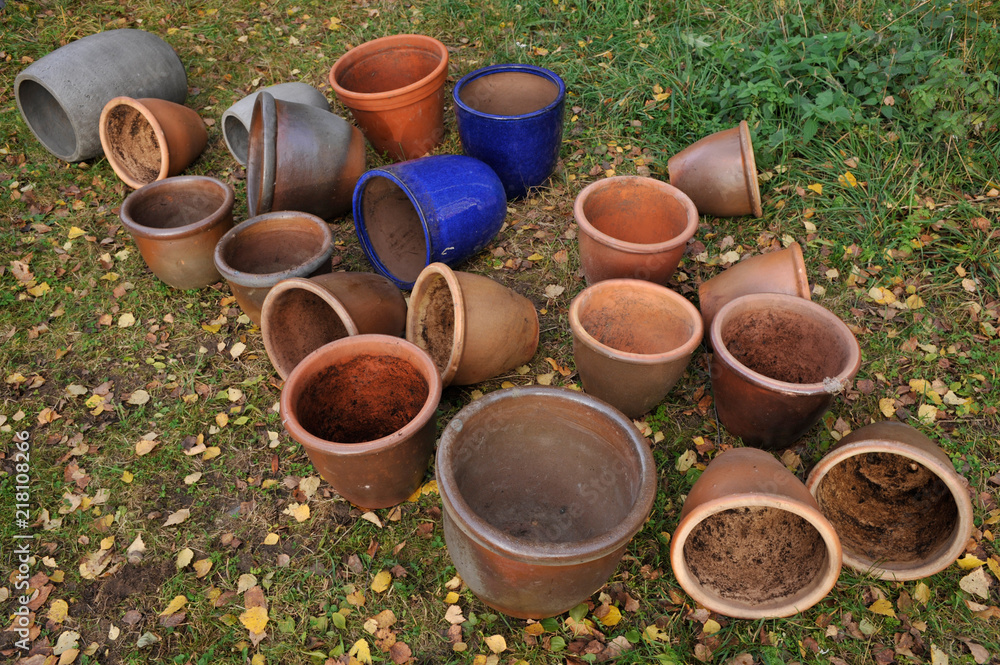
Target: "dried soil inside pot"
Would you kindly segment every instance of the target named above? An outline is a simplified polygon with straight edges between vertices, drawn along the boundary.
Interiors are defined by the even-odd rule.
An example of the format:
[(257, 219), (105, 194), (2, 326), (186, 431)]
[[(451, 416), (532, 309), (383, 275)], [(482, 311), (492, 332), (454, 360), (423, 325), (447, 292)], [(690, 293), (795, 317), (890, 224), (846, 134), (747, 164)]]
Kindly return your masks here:
[(402, 188), (388, 178), (376, 177), (367, 182), (362, 197), (362, 206), (365, 229), (375, 254), (388, 271), (397, 278), (405, 282), (413, 282), (427, 264), (427, 241), (420, 215)]
[(701, 584), (719, 596), (731, 601), (750, 604), (762, 604), (793, 596), (819, 579), (827, 565), (827, 548), (821, 535), (808, 521), (795, 513), (771, 507), (752, 506), (724, 510), (701, 521), (690, 533), (684, 545), (684, 557), (691, 571)]
[(110, 150), (116, 162), (137, 181), (146, 183), (155, 181), (159, 175), (162, 163), (161, 149), (154, 129), (145, 116), (136, 108), (123, 104), (115, 107), (108, 113), (106, 127)]
[(522, 72), (501, 72), (478, 77), (464, 86), (459, 94), (462, 102), (474, 110), (487, 114), (503, 116), (517, 116), (532, 113), (551, 105), (559, 96), (559, 87), (549, 79), (533, 74)]
[(366, 55), (351, 66), (339, 72), (337, 83), (351, 92), (366, 94), (386, 92), (400, 89), (417, 82), (431, 75), (441, 62), (438, 53), (415, 47), (394, 47)]
[(132, 220), (136, 223), (149, 228), (168, 229), (181, 227), (198, 222), (219, 211), (226, 201), (226, 192), (222, 188), (197, 188), (186, 189), (181, 197), (174, 195), (137, 198), (138, 203), (131, 206), (130, 212)]
[(299, 423), (311, 434), (325, 440), (340, 443), (358, 443), (376, 440), (396, 432), (416, 417), (427, 400), (429, 392), (428, 383), (414, 366), (402, 358), (365, 354), (326, 368), (303, 389), (298, 406)]
[[(595, 190), (588, 197), (583, 206), (583, 212), (589, 222), (599, 231), (618, 240), (638, 244), (656, 244), (666, 242), (682, 234), (688, 224), (687, 210), (679, 199), (640, 183), (624, 182), (618, 185)], [(636, 223), (636, 219), (643, 219), (642, 223)]]
[(273, 347), (282, 366), (292, 368), (310, 353), (328, 343), (348, 336), (349, 332), (341, 318), (328, 302), (318, 295), (303, 288), (291, 288), (277, 295), (277, 299), (273, 306), (268, 333), (271, 337)]
[(833, 467), (822, 480), (817, 493), (817, 501), (836, 529), (845, 549), (861, 554), (876, 562), (884, 561), (901, 562), (923, 560), (951, 541), (952, 526), (958, 524), (958, 508), (948, 487), (936, 474), (910, 458), (889, 453), (874, 452), (851, 457)]
[[(586, 332), (603, 344), (621, 352), (651, 355), (670, 352), (692, 336), (692, 323), (668, 313), (666, 307), (647, 298), (631, 298), (618, 294), (614, 304), (582, 309), (580, 317), (581, 324)], [(662, 310), (650, 315), (655, 308)]]
[(424, 301), (426, 305), (421, 313), (418, 344), (430, 355), (441, 374), (447, 369), (453, 350), (455, 331), (455, 304), (446, 280), (438, 274), (429, 280)]
[(233, 270), (254, 274), (269, 274), (282, 272), (304, 264), (316, 257), (317, 248), (323, 244), (323, 238), (318, 230), (302, 226), (292, 227), (279, 219), (250, 229), (245, 233), (238, 233), (233, 236), (225, 247), (225, 254), (222, 258)]

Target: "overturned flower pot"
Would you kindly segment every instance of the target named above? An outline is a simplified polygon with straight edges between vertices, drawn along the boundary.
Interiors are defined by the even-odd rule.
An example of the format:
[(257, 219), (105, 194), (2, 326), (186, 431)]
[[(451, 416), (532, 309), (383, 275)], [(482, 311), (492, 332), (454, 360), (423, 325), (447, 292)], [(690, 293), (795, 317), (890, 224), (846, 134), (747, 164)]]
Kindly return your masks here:
[(321, 92), (309, 84), (297, 81), (276, 84), (251, 93), (230, 106), (223, 114), (221, 121), (223, 136), (226, 145), (237, 162), (243, 166), (247, 165), (250, 126), (255, 102), (261, 93), (267, 92), (277, 101), (291, 102), (305, 104), (326, 111), (330, 110), (329, 102)]

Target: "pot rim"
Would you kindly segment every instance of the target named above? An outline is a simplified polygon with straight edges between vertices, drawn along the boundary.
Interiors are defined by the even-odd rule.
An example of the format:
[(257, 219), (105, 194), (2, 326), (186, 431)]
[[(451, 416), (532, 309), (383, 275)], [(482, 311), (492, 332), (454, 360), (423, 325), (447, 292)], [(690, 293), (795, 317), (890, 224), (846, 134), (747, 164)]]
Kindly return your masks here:
[(446, 366), (441, 373), (443, 386), (448, 386), (456, 374), (464, 351), (466, 332), (465, 301), (461, 285), (454, 271), (444, 263), (435, 262), (427, 265), (418, 276), (413, 285), (407, 310), (406, 335), (407, 339), (419, 339), (417, 326), (422, 323), (422, 319), (418, 319), (420, 305), (424, 299), (431, 279), (436, 275), (444, 279), (451, 296), (453, 310), (454, 328), (450, 355)]
[[(587, 287), (574, 298), (569, 309), (569, 320), (571, 331), (575, 338), (596, 352), (608, 358), (640, 365), (654, 365), (672, 361), (690, 355), (701, 342), (704, 330), (701, 316), (696, 307), (685, 298), (668, 287), (648, 281), (628, 278), (616, 278), (601, 281)], [(668, 300), (678, 312), (683, 312), (693, 327), (692, 334), (678, 346), (663, 352), (648, 354), (623, 351), (602, 342), (592, 335), (584, 328), (580, 319), (580, 311), (588, 299), (598, 290), (645, 290)]]
[[(497, 390), (478, 398), (459, 411), (443, 430), (436, 455), (435, 473), (442, 502), (447, 515), (465, 535), (480, 546), (500, 556), (535, 565), (574, 565), (596, 560), (612, 554), (628, 544), (630, 539), (642, 529), (652, 509), (657, 489), (657, 476), (654, 461), (648, 443), (631, 421), (609, 404), (591, 395), (566, 389), (541, 386), (529, 386)], [(446, 455), (463, 425), (463, 421), (501, 401), (534, 397), (555, 399), (580, 404), (607, 418), (620, 428), (630, 442), (638, 459), (641, 476), (634, 503), (626, 518), (607, 532), (586, 540), (568, 543), (548, 543), (530, 544), (525, 540), (514, 537), (491, 525), (472, 510), (459, 491), (450, 458)]]
[[(305, 447), (326, 454), (341, 456), (360, 456), (386, 451), (403, 444), (419, 432), (435, 415), (442, 393), (442, 384), (435, 364), (428, 354), (415, 345), (402, 338), (380, 334), (361, 334), (342, 338), (325, 344), (309, 354), (292, 370), (282, 389), (279, 402), (282, 424), (293, 439)], [(293, 397), (297, 399), (306, 382), (315, 376), (312, 364), (324, 360), (344, 358), (372, 345), (378, 345), (384, 354), (406, 360), (418, 370), (428, 384), (428, 396), (417, 415), (401, 428), (390, 434), (371, 441), (355, 443), (343, 443), (324, 440), (310, 433), (300, 424), (292, 404)], [(328, 362), (320, 366), (320, 370), (328, 366)]]
[[(248, 211), (251, 217), (271, 211), (276, 183), (277, 135), (277, 116), (276, 99), (269, 93), (260, 91), (254, 104), (248, 137), (247, 164), (247, 193)], [(260, 158), (256, 160), (257, 152), (256, 147), (259, 142), (260, 147), (259, 152)], [(259, 135), (253, 130), (258, 128), (259, 122)]]
[[(229, 184), (214, 177), (197, 175), (187, 175), (169, 177), (149, 183), (130, 193), (122, 204), (119, 216), (126, 229), (135, 237), (164, 241), (177, 240), (200, 233), (231, 217), (235, 199), (235, 192)], [(180, 187), (182, 194), (184, 187), (191, 183), (204, 183), (217, 186), (223, 193), (224, 198), (221, 204), (213, 211), (197, 221), (177, 227), (165, 228), (150, 227), (135, 221), (131, 214), (131, 209), (143, 199), (160, 194), (160, 190), (171, 191)]]
[(743, 162), (747, 191), (749, 192), (752, 211), (755, 217), (762, 217), (763, 213), (754, 153), (747, 120), (741, 120), (739, 124), (739, 139)]
[[(103, 147), (110, 145), (107, 129), (107, 120), (110, 113), (119, 106), (130, 106), (139, 112), (150, 126), (154, 133), (160, 153), (160, 167), (156, 178), (152, 182), (162, 180), (167, 177), (169, 170), (169, 150), (166, 138), (161, 125), (149, 108), (143, 104), (141, 99), (137, 99), (125, 96), (120, 96), (109, 100), (102, 110), (99, 122), (99, 135)], [(149, 183), (136, 180), (124, 167), (119, 161), (112, 150), (105, 148), (104, 153), (110, 165), (121, 180), (134, 189), (138, 189)]]
[[(743, 380), (771, 391), (792, 395), (835, 395), (846, 389), (860, 368), (861, 358), (860, 347), (854, 334), (837, 315), (818, 304), (798, 296), (776, 293), (755, 293), (741, 296), (732, 300), (718, 310), (710, 326), (709, 338), (714, 354)], [(826, 377), (822, 382), (808, 383), (794, 383), (777, 380), (755, 371), (738, 361), (722, 341), (722, 327), (728, 316), (738, 309), (755, 307), (757, 301), (770, 301), (778, 298), (783, 309), (806, 311), (809, 315), (822, 319), (835, 329), (845, 341), (850, 340), (844, 366), (834, 377)]]
[[(534, 65), (513, 63), (491, 65), (471, 71), (459, 79), (453, 88), (452, 95), (456, 108), (481, 118), (507, 122), (525, 120), (549, 113), (564, 103), (566, 92), (564, 80), (554, 72), (548, 69)], [(469, 106), (459, 97), (463, 88), (474, 80), (487, 76), (509, 72), (527, 73), (546, 79), (557, 86), (558, 93), (554, 101), (542, 108), (528, 113), (516, 115), (504, 115), (487, 113)]]
[[(673, 250), (685, 245), (698, 229), (699, 214), (692, 200), (681, 190), (667, 183), (649, 177), (629, 175), (623, 175), (598, 180), (584, 188), (577, 196), (574, 202), (574, 217), (579, 226), (592, 240), (616, 250), (627, 252), (633, 254), (653, 254)], [(636, 183), (674, 197), (680, 202), (687, 212), (687, 223), (681, 233), (670, 239), (659, 243), (647, 244), (637, 243), (620, 240), (597, 229), (587, 218), (584, 212), (584, 203), (595, 191), (626, 183)]]

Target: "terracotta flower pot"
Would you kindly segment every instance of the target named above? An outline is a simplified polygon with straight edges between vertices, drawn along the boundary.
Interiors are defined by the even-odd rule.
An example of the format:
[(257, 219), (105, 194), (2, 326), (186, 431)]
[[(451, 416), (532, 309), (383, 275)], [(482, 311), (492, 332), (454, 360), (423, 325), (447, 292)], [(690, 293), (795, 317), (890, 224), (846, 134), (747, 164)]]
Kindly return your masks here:
[(787, 248), (762, 254), (740, 261), (699, 286), (699, 303), (705, 329), (708, 330), (717, 311), (728, 302), (740, 296), (755, 293), (782, 293), (810, 300), (811, 294), (801, 247), (797, 242), (793, 242)]
[(956, 473), (950, 459), (934, 442), (912, 427), (898, 422), (880, 422), (863, 427), (842, 439), (810, 472), (806, 485), (836, 529), (844, 546), (844, 563), (857, 570), (882, 579), (903, 581), (923, 578), (944, 570), (963, 554), (973, 529), (972, 505), (966, 489), (967, 481)]
[(444, 85), (448, 67), (448, 50), (437, 40), (423, 35), (399, 34), (380, 38), (361, 44), (342, 55), (330, 70), (329, 80), (339, 100), (350, 109), (358, 125), (377, 151), (388, 154), (393, 160), (412, 159), (426, 154), (442, 141), (444, 136), (443, 119)]
[(187, 95), (187, 78), (183, 65), (171, 46), (155, 34), (136, 29), (117, 29), (89, 35), (58, 48), (25, 68), (15, 78), (14, 91), (19, 111), (30, 129), (47, 150), (60, 159), (70, 162), (85, 160), (101, 154), (102, 150), (99, 128), (102, 110), (111, 99), (122, 96), (134, 98), (157, 98), (183, 104)]
[(368, 273), (336, 272), (309, 278), (291, 278), (281, 281), (269, 291), (263, 302), (261, 313), (261, 329), (265, 348), (273, 366), (284, 379), (304, 357), (319, 347), (343, 337), (361, 334), (383, 334), (401, 337), (404, 331), (407, 307), (401, 291), (384, 276)]
[(752, 214), (757, 217), (763, 216), (753, 148), (747, 123), (742, 120), (737, 127), (712, 134), (692, 144), (668, 160), (670, 183), (688, 194), (701, 214), (723, 217), (740, 216)]
[(461, 578), (484, 603), (511, 616), (536, 619), (560, 614), (582, 602), (607, 582), (633, 535), (641, 529), (650, 512), (656, 492), (656, 470), (648, 444), (630, 421), (604, 402), (587, 395), (562, 389), (533, 386), (492, 392), (464, 407), (445, 428), (436, 454), (436, 474), (443, 507), (444, 536), (448, 551)]
[(687, 242), (697, 230), (698, 212), (688, 196), (671, 185), (649, 178), (637, 176), (616, 176), (595, 182), (583, 189), (574, 202), (574, 216), (580, 229), (579, 248), (582, 267), (588, 284), (614, 278), (635, 278), (665, 284), (674, 272), (685, 250)]
[(713, 352), (711, 367), (711, 383), (719, 419), (729, 432), (742, 438), (745, 444), (770, 449), (787, 447), (803, 436), (827, 410), (835, 396), (847, 388), (860, 367), (860, 348), (852, 332), (834, 313), (809, 300), (784, 294), (765, 293), (746, 295), (731, 301), (716, 313), (709, 334)]
[(232, 186), (214, 178), (202, 176), (177, 176), (148, 184), (130, 194), (121, 206), (120, 215), (123, 224), (133, 238), (148, 267), (162, 281), (175, 288), (188, 289), (200, 288), (220, 280), (221, 276), (214, 263), (215, 248), (221, 237), (234, 226), (232, 214), (235, 198)]
[(345, 499), (364, 508), (384, 508), (403, 502), (420, 486), (433, 453), (436, 430), (435, 415), (443, 389), (436, 368), (426, 353), (401, 338), (381, 335), (354, 335), (326, 344), (304, 358), (290, 374), (282, 390), (280, 404), (283, 425), (294, 439), (302, 444), (318, 473)]
[(297, 81), (276, 84), (251, 93), (230, 106), (222, 115), (221, 123), (224, 141), (237, 162), (243, 166), (247, 166), (250, 127), (254, 105), (258, 96), (263, 92), (267, 92), (276, 100), (305, 104), (326, 111), (330, 110), (329, 102), (321, 92), (311, 85)]
[(255, 102), (250, 127), (247, 174), (248, 205), (251, 216), (279, 210), (292, 210), (314, 214), (325, 219), (342, 216), (350, 210), (354, 187), (365, 168), (365, 143), (359, 130), (331, 112), (310, 105), (278, 100), (266, 92), (260, 92)]
[(836, 583), (842, 564), (841, 544), (834, 529), (804, 485), (771, 454), (750, 447), (725, 450), (714, 458), (689, 492), (670, 543), (670, 561), (675, 576), (682, 587), (698, 604), (725, 616), (747, 619), (787, 617), (805, 610), (823, 599)]
[(331, 272), (330, 259), (333, 249), (333, 235), (328, 225), (318, 217), (301, 212), (281, 211), (254, 217), (234, 227), (216, 245), (214, 260), (218, 270), (228, 283), (242, 310), (255, 323), (260, 325), (262, 304), (268, 292), (280, 281), (293, 277), (307, 277)]
[(586, 392), (606, 401), (631, 418), (637, 418), (659, 403), (683, 374), (696, 347), (700, 344), (703, 334), (701, 319), (696, 308), (682, 296), (663, 286), (640, 280), (615, 279), (600, 282), (586, 288), (572, 301), (569, 312), (569, 322), (573, 337), (574, 359)]
[(528, 362), (534, 355), (539, 341), (539, 327), (536, 310), (530, 300), (486, 277), (469, 273), (453, 271), (444, 263), (432, 263), (421, 272), (414, 285), (407, 314), (406, 338), (428, 352), (441, 373), (444, 385), (467, 385), (481, 382)]

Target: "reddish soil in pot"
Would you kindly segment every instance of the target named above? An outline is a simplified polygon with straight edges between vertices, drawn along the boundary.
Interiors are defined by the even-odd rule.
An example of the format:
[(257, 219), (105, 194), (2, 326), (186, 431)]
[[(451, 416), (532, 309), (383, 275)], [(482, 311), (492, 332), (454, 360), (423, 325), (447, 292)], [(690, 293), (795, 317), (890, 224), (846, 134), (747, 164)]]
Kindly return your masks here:
[[(631, 309), (628, 296), (623, 296), (616, 305), (585, 310), (581, 314), (580, 321), (585, 331), (600, 342), (618, 351), (649, 355), (666, 353), (676, 348), (692, 336), (692, 322), (676, 317), (657, 316), (653, 317), (644, 315), (647, 310)], [(649, 307), (649, 303), (642, 302), (637, 299), (637, 304)]]
[(442, 374), (448, 366), (453, 351), (455, 330), (455, 305), (448, 284), (442, 277), (438, 276), (428, 285), (424, 302), (427, 303), (420, 331), (418, 345), (429, 354)]
[(365, 228), (375, 254), (390, 273), (407, 282), (413, 282), (427, 264), (427, 239), (418, 212), (402, 188), (387, 178), (371, 178), (365, 186), (362, 202)]
[(533, 74), (521, 72), (503, 72), (478, 77), (463, 87), (460, 97), (463, 102), (472, 109), (491, 115), (510, 116), (529, 114), (547, 107), (557, 99), (559, 94), (559, 87), (549, 79)]
[(301, 288), (294, 288), (283, 292), (280, 297), (280, 316), (270, 324), (289, 330), (287, 334), (278, 333), (274, 337), (281, 350), (281, 356), (293, 366), (310, 353), (329, 342), (347, 337), (349, 333), (342, 319), (333, 312), (329, 304), (319, 295)]
[[(587, 219), (599, 231), (620, 241), (642, 244), (656, 244), (669, 241), (681, 235), (688, 226), (687, 210), (680, 200), (660, 192), (651, 193), (649, 187), (639, 183), (623, 183), (616, 187), (595, 190), (584, 203), (583, 211)], [(644, 223), (636, 223), (636, 217), (643, 217)]]
[(118, 105), (108, 113), (106, 125), (109, 147), (112, 155), (119, 165), (136, 180), (142, 182), (152, 182), (158, 178), (161, 168), (161, 149), (154, 129), (144, 115), (136, 108), (125, 105)]

